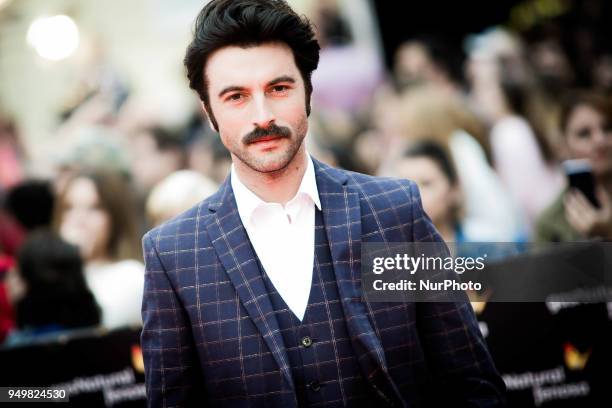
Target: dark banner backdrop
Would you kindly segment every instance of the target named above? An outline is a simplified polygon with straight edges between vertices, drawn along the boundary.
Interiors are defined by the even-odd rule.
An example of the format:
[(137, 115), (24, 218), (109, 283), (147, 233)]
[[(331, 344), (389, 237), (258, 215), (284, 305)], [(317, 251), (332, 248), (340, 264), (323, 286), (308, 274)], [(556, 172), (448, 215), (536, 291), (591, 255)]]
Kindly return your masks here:
[[(57, 386), (68, 390), (69, 402), (57, 405), (64, 407), (145, 407), (144, 371), (139, 341), (140, 329), (124, 329), (101, 335), (80, 335), (70, 339), (62, 339), (48, 343), (23, 347), (0, 349), (0, 383), (4, 386), (38, 387)], [(21, 403), (14, 406), (24, 406), (29, 405)], [(45, 406), (37, 403), (33, 406)]]

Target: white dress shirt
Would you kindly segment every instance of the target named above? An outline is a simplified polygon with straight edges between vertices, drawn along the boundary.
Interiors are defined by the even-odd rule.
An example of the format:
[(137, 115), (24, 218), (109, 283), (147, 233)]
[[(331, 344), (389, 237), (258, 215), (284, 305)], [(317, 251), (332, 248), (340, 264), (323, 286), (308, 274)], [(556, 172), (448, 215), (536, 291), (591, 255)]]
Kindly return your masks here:
[(308, 302), (312, 281), (315, 241), (315, 205), (320, 211), (321, 207), (312, 159), (307, 155), (307, 167), (297, 193), (284, 207), (280, 203), (265, 202), (250, 190), (239, 180), (233, 165), (231, 171), (231, 182), (241, 220), (247, 232), (252, 245), (270, 280), (291, 311), (302, 321)]

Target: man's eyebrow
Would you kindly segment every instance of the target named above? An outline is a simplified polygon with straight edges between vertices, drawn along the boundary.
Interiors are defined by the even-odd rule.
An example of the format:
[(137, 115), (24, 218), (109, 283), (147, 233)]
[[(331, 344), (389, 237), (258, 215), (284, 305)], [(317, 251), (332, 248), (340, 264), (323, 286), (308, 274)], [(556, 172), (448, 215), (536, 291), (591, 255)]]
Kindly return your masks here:
[(230, 92), (240, 91), (244, 91), (246, 88), (238, 86), (229, 86), (225, 88), (220, 92), (219, 92), (218, 96), (220, 99), (224, 95)]
[(293, 77), (286, 75), (275, 78), (266, 84), (269, 86), (272, 86), (283, 82), (296, 83), (296, 81)]

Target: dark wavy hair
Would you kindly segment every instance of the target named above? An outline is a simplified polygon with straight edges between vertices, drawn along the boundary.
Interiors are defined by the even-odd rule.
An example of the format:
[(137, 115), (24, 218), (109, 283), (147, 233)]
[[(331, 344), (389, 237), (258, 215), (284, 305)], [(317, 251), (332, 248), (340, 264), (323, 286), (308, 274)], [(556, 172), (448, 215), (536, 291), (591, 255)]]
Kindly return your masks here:
[(426, 158), (432, 160), (440, 169), (448, 180), (450, 185), (454, 185), (458, 184), (458, 178), (452, 158), (442, 145), (432, 141), (433, 138), (427, 138), (416, 142), (408, 147), (404, 152), (403, 157), (408, 158)]
[(87, 287), (83, 269), (83, 263), (79, 253), (78, 248), (65, 242), (56, 234), (48, 230), (43, 229), (35, 232), (30, 235), (20, 250), (18, 258), (18, 266), (19, 272), (27, 287), (27, 294), (16, 304), (16, 318), (19, 328), (38, 328), (48, 325), (57, 325), (62, 329), (93, 326), (99, 324), (101, 313), (93, 295)]
[(227, 46), (250, 47), (272, 42), (281, 42), (287, 44), (292, 50), (296, 65), (302, 76), (305, 86), (307, 115), (310, 113), (310, 98), (312, 91), (311, 75), (318, 65), (320, 47), (316, 39), (312, 25), (307, 19), (296, 14), (284, 0), (211, 0), (201, 11), (196, 19), (193, 39), (187, 48), (184, 60), (190, 88), (196, 91), (203, 103), (210, 120), (217, 132), (218, 126), (210, 106), (207, 80), (204, 73), (207, 59), (214, 51)]

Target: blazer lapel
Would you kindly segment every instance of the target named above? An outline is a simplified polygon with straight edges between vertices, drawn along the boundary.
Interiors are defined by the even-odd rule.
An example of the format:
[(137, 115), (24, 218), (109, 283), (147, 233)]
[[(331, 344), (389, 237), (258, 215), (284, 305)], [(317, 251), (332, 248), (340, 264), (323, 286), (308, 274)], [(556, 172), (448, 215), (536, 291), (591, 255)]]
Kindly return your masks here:
[(404, 402), (399, 391), (388, 373), (383, 347), (368, 317), (369, 305), (362, 301), (361, 278), (361, 214), (359, 192), (347, 187), (348, 177), (345, 173), (314, 160), (315, 169), (323, 216), (339, 292), (349, 334), (363, 374), (378, 394), (392, 406), (405, 406)]
[(219, 200), (212, 200), (208, 209), (216, 214), (206, 226), (215, 250), (241, 301), (272, 353), (291, 389), (295, 389), (283, 340), (274, 313), (256, 258), (251, 246), (248, 236), (240, 218), (229, 178), (228, 176), (218, 193)]

